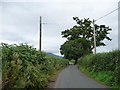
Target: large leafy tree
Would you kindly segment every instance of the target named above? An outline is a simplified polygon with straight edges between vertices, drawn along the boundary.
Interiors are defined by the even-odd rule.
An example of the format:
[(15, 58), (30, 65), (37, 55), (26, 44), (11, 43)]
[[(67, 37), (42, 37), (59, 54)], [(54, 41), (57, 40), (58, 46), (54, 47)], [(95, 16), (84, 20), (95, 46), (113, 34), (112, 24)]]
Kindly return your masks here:
[[(93, 34), (93, 26), (92, 22), (89, 18), (87, 19), (80, 19), (77, 17), (73, 17), (73, 21), (74, 19), (77, 23), (77, 25), (73, 26), (73, 28), (68, 29), (64, 31), (62, 31), (62, 34), (61, 32), (63, 38), (67, 38), (67, 40), (63, 45), (62, 44), (60, 49), (61, 53), (62, 54), (67, 58), (70, 59), (76, 59), (76, 60), (82, 56), (92, 52), (92, 50), (94, 47), (93, 43), (94, 39)], [(105, 25), (99, 25), (95, 24), (96, 38), (96, 44), (97, 48), (99, 46), (105, 46), (105, 43), (102, 41), (105, 39), (110, 40), (112, 39), (108, 37), (109, 31), (112, 29), (108, 27), (110, 26), (106, 27)], [(76, 48), (78, 49), (75, 49)], [(72, 53), (73, 52), (75, 53)], [(81, 53), (83, 54), (80, 54)]]
[(90, 50), (91, 46), (91, 42), (88, 40), (83, 39), (85, 38), (80, 38), (78, 39), (67, 41), (62, 45), (61, 46), (60, 50), (61, 48), (61, 54), (64, 54), (64, 57), (68, 59), (75, 59), (76, 60), (75, 64), (76, 62), (77, 64), (77, 59), (81, 57), (82, 56), (86, 55), (87, 54), (92, 52)]

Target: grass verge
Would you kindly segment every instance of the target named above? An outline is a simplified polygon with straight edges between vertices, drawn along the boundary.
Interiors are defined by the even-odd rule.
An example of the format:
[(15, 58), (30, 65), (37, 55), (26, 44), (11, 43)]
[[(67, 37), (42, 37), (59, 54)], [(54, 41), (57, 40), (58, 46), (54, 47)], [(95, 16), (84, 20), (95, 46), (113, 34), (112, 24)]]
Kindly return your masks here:
[(77, 66), (80, 70), (80, 71), (89, 77), (93, 79), (97, 82), (101, 84), (106, 86), (107, 87), (112, 89), (113, 90), (120, 90), (120, 86), (116, 85), (115, 83), (111, 86), (109, 86), (110, 83), (108, 82), (112, 82), (111, 81), (113, 77), (114, 76), (110, 75), (112, 74), (104, 71), (98, 72), (91, 71), (93, 72), (89, 72), (85, 67), (81, 66)]

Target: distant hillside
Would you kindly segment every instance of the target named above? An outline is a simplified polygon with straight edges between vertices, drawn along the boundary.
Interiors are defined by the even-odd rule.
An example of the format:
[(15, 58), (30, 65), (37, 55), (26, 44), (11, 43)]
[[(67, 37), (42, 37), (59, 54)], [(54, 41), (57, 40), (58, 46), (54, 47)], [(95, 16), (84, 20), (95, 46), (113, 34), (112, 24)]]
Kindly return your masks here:
[(52, 53), (46, 53), (48, 56), (52, 56), (58, 58), (62, 58), (62, 56), (59, 56)]

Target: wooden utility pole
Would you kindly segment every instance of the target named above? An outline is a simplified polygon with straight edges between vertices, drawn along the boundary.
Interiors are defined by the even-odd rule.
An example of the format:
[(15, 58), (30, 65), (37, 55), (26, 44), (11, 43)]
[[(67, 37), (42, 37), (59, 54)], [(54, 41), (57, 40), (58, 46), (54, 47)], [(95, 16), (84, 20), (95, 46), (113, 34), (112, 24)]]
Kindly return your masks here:
[(94, 39), (94, 54), (96, 54), (96, 39), (95, 26), (95, 20), (93, 20), (93, 29), (94, 35), (93, 33)]
[(41, 47), (42, 35), (42, 17), (40, 15), (40, 30), (39, 43), (39, 49), (41, 52)]

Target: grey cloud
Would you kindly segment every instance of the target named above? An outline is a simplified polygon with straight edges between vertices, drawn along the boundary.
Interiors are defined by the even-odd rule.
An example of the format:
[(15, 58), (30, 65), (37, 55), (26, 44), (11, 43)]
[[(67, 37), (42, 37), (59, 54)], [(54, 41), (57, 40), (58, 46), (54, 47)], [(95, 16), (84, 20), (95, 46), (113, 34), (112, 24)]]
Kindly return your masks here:
[[(107, 13), (112, 9), (116, 8), (117, 1), (116, 2), (112, 2), (112, 0), (109, 1), (111, 2), (103, 3), (104, 2), (103, 0), (101, 4), (100, 2), (89, 1), (89, 3), (86, 1), (82, 1), (84, 0), (79, 1), (69, 0), (69, 2), (67, 1), (56, 0), (52, 0), (52, 2), (50, 2), (47, 0), (41, 1), (36, 3), (35, 1), (33, 2), (18, 2), (15, 0), (12, 1), (14, 2), (7, 2), (7, 0), (5, 0), (2, 5), (3, 9), (2, 10), (3, 20), (2, 24), (3, 24), (2, 36), (1, 34), (0, 38), (2, 38), (2, 41), (15, 42), (21, 42), (19, 41), (27, 42), (37, 48), (38, 48), (39, 34), (39, 16), (42, 16), (42, 22), (47, 24), (42, 24), (42, 32), (43, 30), (42, 37), (42, 49), (45, 51), (54, 53), (59, 54), (59, 51), (60, 45), (64, 43), (66, 39), (62, 39), (61, 32), (62, 31), (66, 29), (72, 28), (75, 23), (72, 19), (73, 16), (78, 16), (81, 18), (85, 18), (90, 17), (90, 19), (95, 19)], [(111, 36), (113, 39), (113, 41), (109, 42), (105, 41), (105, 44), (106, 42), (108, 46), (104, 47), (105, 48), (101, 47), (97, 48), (100, 50), (103, 49), (103, 51), (112, 50), (110, 49), (114, 48), (118, 46), (112, 46), (111, 43), (117, 43), (115, 35), (117, 35), (117, 27), (117, 18), (113, 18), (118, 16), (117, 15), (116, 13), (108, 17), (108, 20), (107, 18), (95, 23), (101, 24), (103, 22), (109, 26), (110, 26), (116, 31), (112, 31)]]

